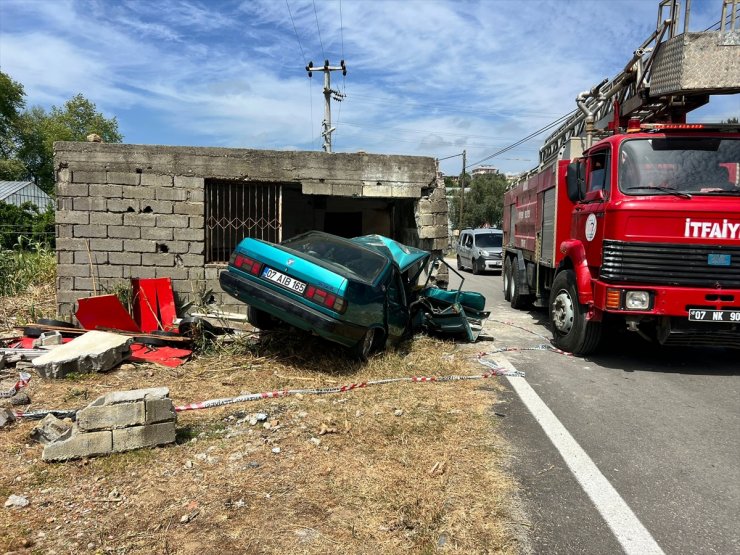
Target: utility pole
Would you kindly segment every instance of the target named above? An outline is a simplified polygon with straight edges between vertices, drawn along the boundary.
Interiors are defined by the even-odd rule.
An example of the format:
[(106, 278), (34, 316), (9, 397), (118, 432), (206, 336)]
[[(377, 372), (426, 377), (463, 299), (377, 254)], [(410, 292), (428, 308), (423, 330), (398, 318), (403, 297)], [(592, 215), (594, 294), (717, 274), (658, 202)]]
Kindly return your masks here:
[(466, 166), (466, 150), (464, 150), (462, 154), (462, 171), (460, 179), (460, 204), (459, 225), (459, 229), (462, 230), (463, 228), (463, 215), (464, 201), (464, 197)]
[(309, 78), (312, 77), (312, 71), (320, 71), (324, 72), (324, 87), (323, 91), (325, 98), (325, 104), (324, 119), (322, 123), (323, 149), (326, 152), (332, 152), (331, 147), (331, 133), (336, 129), (331, 127), (331, 107), (330, 103), (332, 95), (334, 95), (334, 100), (341, 102), (345, 95), (338, 91), (332, 90), (330, 84), (330, 75), (331, 71), (341, 71), (345, 77), (347, 72), (344, 60), (340, 60), (340, 66), (330, 66), (326, 59), (323, 67), (314, 67), (311, 60), (305, 68), (308, 73)]

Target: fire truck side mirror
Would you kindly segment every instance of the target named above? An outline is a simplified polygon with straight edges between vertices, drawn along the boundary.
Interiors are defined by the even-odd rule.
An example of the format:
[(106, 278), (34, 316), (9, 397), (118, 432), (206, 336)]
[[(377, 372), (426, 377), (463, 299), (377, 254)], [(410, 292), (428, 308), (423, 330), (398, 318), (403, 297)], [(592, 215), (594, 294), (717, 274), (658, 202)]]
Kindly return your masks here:
[(566, 177), (567, 193), (569, 199), (573, 202), (578, 202), (584, 198), (585, 186), (585, 165), (582, 160), (578, 160), (568, 165)]

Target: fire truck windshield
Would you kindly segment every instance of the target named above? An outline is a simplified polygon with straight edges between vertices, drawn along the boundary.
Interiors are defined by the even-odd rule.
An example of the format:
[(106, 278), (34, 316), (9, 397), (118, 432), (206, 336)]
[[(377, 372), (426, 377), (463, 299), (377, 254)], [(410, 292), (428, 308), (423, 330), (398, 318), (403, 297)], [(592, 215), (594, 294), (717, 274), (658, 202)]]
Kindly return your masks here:
[(622, 192), (629, 195), (678, 195), (688, 199), (693, 195), (734, 196), (740, 193), (740, 140), (723, 138), (702, 137), (668, 136), (670, 137), (628, 139), (621, 144), (619, 157), (618, 178), (619, 187)]

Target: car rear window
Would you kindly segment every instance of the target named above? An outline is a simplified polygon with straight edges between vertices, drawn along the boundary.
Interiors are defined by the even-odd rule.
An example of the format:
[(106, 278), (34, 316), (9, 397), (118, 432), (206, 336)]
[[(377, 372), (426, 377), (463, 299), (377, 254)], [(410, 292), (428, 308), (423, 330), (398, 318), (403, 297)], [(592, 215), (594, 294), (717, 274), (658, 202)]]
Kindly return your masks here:
[(344, 241), (323, 235), (306, 234), (284, 241), (283, 245), (302, 254), (307, 258), (311, 258), (335, 269), (341, 274), (348, 272), (364, 281), (373, 282), (385, 267), (388, 261), (385, 257), (348, 241)]
[(499, 233), (496, 234), (492, 233), (487, 234), (475, 234), (475, 240), (476, 246), (486, 248), (501, 247), (503, 235)]

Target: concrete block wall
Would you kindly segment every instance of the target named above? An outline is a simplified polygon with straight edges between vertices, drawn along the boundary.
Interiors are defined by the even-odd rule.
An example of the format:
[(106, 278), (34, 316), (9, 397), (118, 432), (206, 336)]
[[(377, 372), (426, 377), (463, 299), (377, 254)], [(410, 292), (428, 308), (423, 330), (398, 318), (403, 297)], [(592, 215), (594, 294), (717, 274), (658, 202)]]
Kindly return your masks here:
[(59, 461), (89, 457), (173, 443), (176, 436), (176, 415), (168, 388), (161, 387), (121, 392), (113, 392), (97, 399), (85, 408), (78, 412), (75, 425), (55, 441), (45, 446), (42, 456), (45, 461)]
[(55, 154), (57, 205), (57, 302), (59, 315), (71, 317), (77, 309), (77, 299), (129, 287), (131, 277), (147, 278), (170, 277), (178, 302), (211, 300), (226, 311), (245, 312), (247, 307), (221, 291), (217, 277), (225, 265), (205, 265), (205, 183), (207, 179), (290, 184), (300, 185), (302, 194), (415, 200), (414, 214), (409, 214), (409, 226), (398, 239), (414, 246), (437, 251), (447, 248), (447, 208), (443, 181), (437, 178), (437, 164), (433, 158), (406, 156), (287, 151), (59, 142), (54, 144)]

